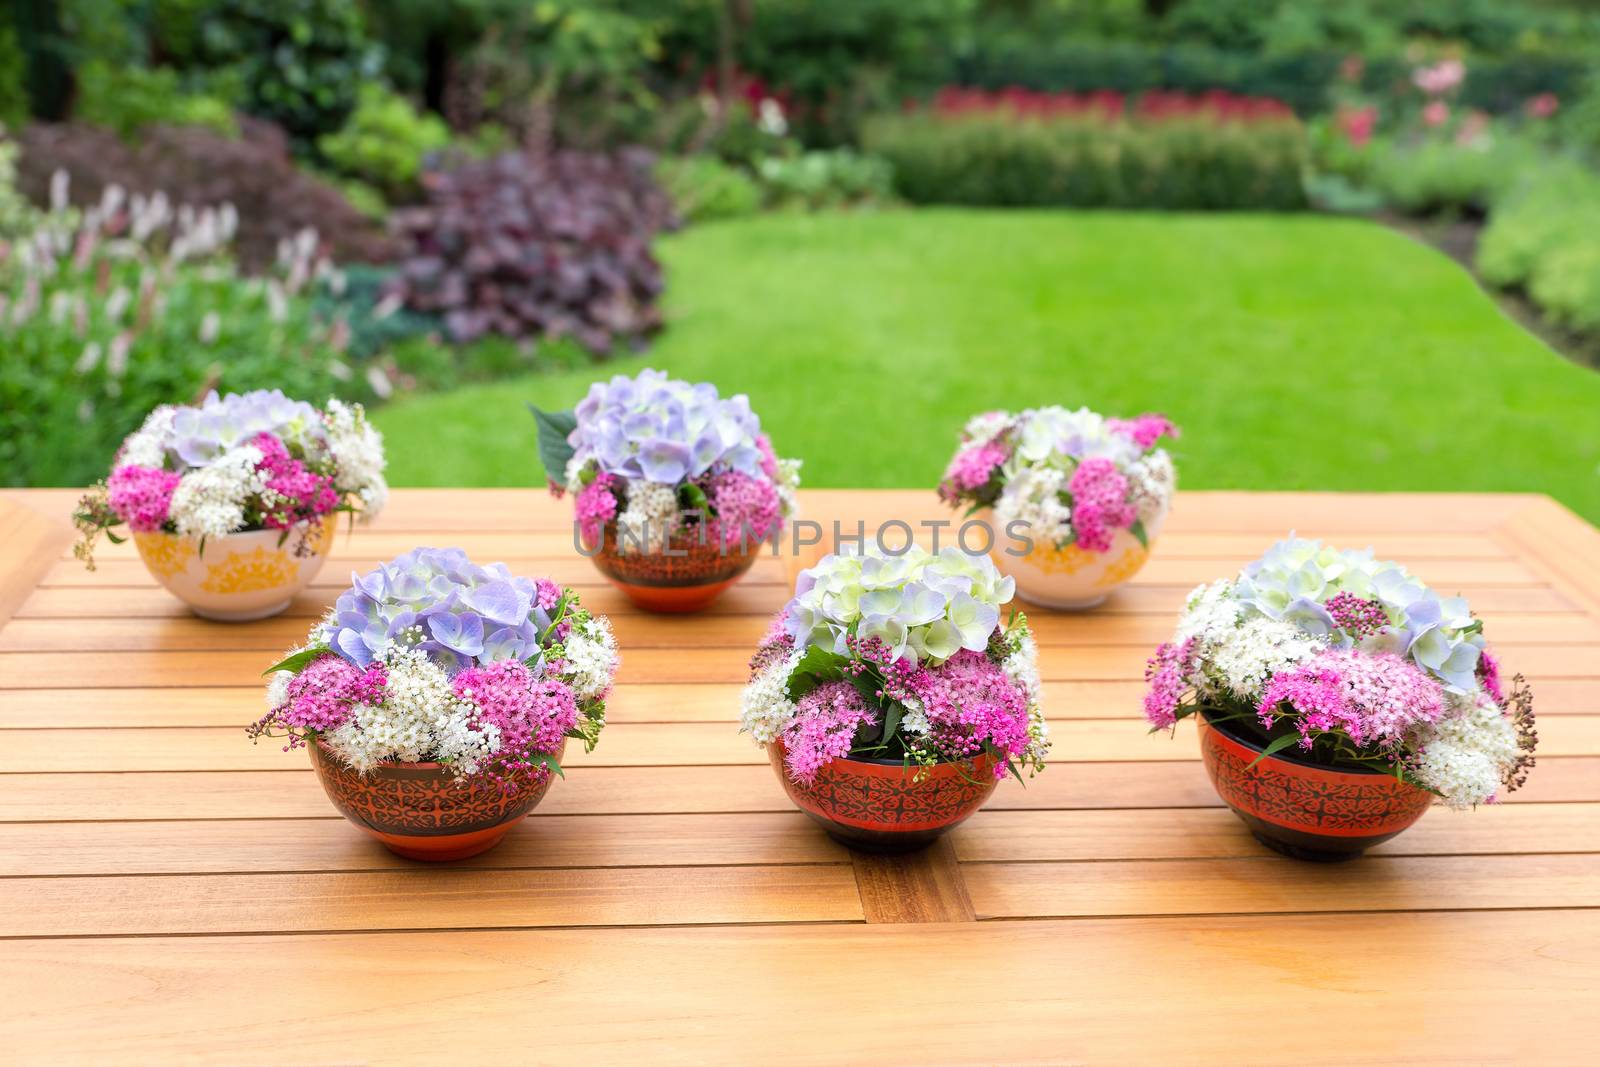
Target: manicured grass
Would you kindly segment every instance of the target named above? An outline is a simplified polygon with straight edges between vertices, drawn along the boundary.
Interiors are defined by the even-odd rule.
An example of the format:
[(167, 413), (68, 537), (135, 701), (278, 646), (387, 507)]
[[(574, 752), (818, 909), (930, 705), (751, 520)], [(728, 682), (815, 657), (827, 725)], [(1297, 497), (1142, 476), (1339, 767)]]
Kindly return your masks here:
[(398, 485), (542, 485), (526, 402), (567, 407), (599, 376), (651, 366), (749, 395), (782, 454), (803, 457), (805, 483), (814, 486), (932, 486), (967, 415), (987, 408), (1084, 404), (1112, 414), (1162, 409), (1181, 424), (1180, 483), (1189, 488), (1544, 491), (1600, 521), (1600, 375), (1568, 363), (1505, 317), (1468, 275), (1440, 254), (1374, 224), (1313, 216), (1186, 216), (920, 210), (872, 215), (777, 216), (697, 227), (660, 243), (669, 271), (668, 328), (650, 352), (579, 373), (518, 380), (399, 402), (378, 413)]

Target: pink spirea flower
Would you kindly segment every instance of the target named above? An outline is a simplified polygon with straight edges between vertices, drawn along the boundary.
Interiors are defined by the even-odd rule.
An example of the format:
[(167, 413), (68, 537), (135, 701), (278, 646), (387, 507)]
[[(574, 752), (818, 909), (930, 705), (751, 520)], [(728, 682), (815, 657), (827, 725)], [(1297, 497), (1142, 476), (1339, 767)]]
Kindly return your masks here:
[(161, 469), (131, 465), (115, 469), (108, 479), (108, 503), (112, 510), (135, 531), (148, 532), (160, 530), (168, 520), (171, 498), (180, 480), (179, 474)]
[(518, 763), (531, 753), (555, 753), (566, 733), (575, 725), (579, 712), (575, 696), (568, 686), (554, 678), (536, 678), (525, 664), (516, 660), (506, 660), (465, 669), (453, 678), (453, 689), (457, 696), (471, 700), (479, 708), (473, 724), (480, 728), (490, 725), (498, 727), (506, 763)]
[(1147, 719), (1154, 727), (1164, 729), (1172, 727), (1177, 721), (1177, 709), (1183, 697), (1190, 687), (1188, 679), (1194, 670), (1195, 639), (1191, 638), (1179, 644), (1164, 643), (1158, 647), (1154, 656), (1147, 662), (1145, 677), (1148, 687), (1144, 700), (1144, 711)]
[(792, 779), (807, 784), (813, 783), (818, 771), (828, 763), (849, 754), (857, 728), (866, 724), (878, 724), (877, 713), (869, 707), (855, 686), (845, 680), (822, 684), (798, 700), (796, 713), (780, 737), (786, 749), (785, 764)]
[(1137, 518), (1136, 507), (1128, 500), (1129, 486), (1127, 478), (1118, 471), (1112, 460), (1102, 457), (1093, 457), (1083, 461), (1074, 472), (1068, 487), (1073, 499), (1072, 518), (1077, 544), (1085, 550), (1099, 552), (1110, 551), (1114, 531), (1131, 527)]
[(1477, 669), (1477, 676), (1484, 690), (1496, 704), (1504, 706), (1506, 700), (1498, 657), (1485, 647), (1480, 653)]
[(748, 542), (759, 542), (776, 530), (781, 522), (781, 504), (775, 487), (772, 482), (737, 471), (727, 471), (713, 477), (708, 498), (716, 517), (710, 525), (712, 540), (730, 548), (742, 539)]
[(1353, 649), (1336, 649), (1320, 653), (1295, 667), (1276, 673), (1267, 684), (1257, 711), (1263, 727), (1271, 727), (1286, 707), (1301, 735), (1300, 747), (1310, 748), (1316, 734), (1341, 731), (1358, 746), (1375, 748), (1385, 753), (1397, 751), (1414, 728), (1437, 721), (1446, 712), (1441, 687), (1415, 664), (1392, 653), (1372, 654)]
[(336, 655), (327, 655), (314, 660), (288, 682), (286, 701), (279, 714), (284, 726), (319, 732), (332, 730), (344, 724), (356, 706), (382, 704), (388, 675), (380, 662), (361, 668)]
[(538, 578), (535, 583), (536, 590), (535, 603), (539, 609), (548, 613), (554, 610), (563, 595), (562, 587), (550, 579), (544, 578)]
[(339, 495), (333, 484), (332, 477), (313, 472), (301, 461), (292, 457), (279, 437), (269, 433), (261, 433), (251, 442), (264, 456), (255, 469), (266, 475), (266, 487), (283, 498), (263, 517), (264, 525), (274, 529), (286, 529), (302, 521), (317, 519), (335, 510), (339, 502)]
[[(982, 752), (985, 741), (1005, 757), (1019, 757), (1027, 748), (1029, 719), (1027, 696), (1007, 677), (1001, 667), (983, 653), (961, 650), (940, 666), (926, 670), (916, 682), (930, 726), (930, 739), (941, 754), (953, 760), (967, 759)], [(1004, 777), (1005, 764), (1003, 759), (995, 764), (995, 777)]]
[(998, 440), (990, 440), (960, 450), (952, 459), (945, 472), (939, 488), (939, 495), (947, 501), (953, 502), (959, 499), (963, 493), (979, 489), (988, 483), (994, 472), (1009, 456), (1010, 450)]
[(1142, 449), (1149, 449), (1162, 437), (1178, 438), (1179, 434), (1178, 428), (1164, 415), (1157, 413), (1146, 413), (1129, 420), (1117, 419), (1107, 419), (1107, 427), (1111, 432), (1118, 433), (1132, 440)]
[(761, 456), (760, 465), (763, 472), (770, 481), (777, 482), (779, 475), (779, 469), (778, 460), (769, 437), (765, 434), (758, 434), (755, 440), (756, 446)]
[(593, 545), (598, 543), (606, 526), (617, 516), (617, 502), (614, 490), (618, 483), (614, 475), (600, 473), (577, 493), (574, 500), (575, 511), (581, 538), (586, 544)]

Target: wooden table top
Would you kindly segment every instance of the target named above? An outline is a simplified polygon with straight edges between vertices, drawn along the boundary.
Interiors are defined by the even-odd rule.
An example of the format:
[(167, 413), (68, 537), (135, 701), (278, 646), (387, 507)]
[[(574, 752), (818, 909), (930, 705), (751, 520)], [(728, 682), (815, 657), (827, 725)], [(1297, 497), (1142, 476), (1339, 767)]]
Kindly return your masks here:
[[(154, 584), (128, 546), (107, 547), (94, 574), (72, 560), (65, 521), (74, 493), (42, 490), (0, 492), (0, 1046), (10, 1062), (398, 1063), (411, 1061), (816, 1063), (1549, 1062), (1592, 1055), (1600, 974), (1600, 532), (1539, 496), (1182, 493), (1148, 567), (1101, 609), (1080, 617), (1033, 611), (1055, 740), (1052, 767), (1025, 787), (1006, 781), (986, 809), (929, 851), (906, 861), (851, 856), (791, 806), (764, 757), (735, 727), (748, 654), (787, 594), (786, 561), (768, 558), (700, 617), (662, 618), (633, 611), (570, 547), (570, 505), (535, 491), (400, 490), (375, 526), (339, 536), (332, 563), (285, 617), (239, 626), (200, 621)], [(1438, 589), (1468, 595), (1510, 672), (1527, 673), (1537, 694), (1541, 757), (1528, 786), (1508, 803), (1466, 814), (1437, 810), (1365, 859), (1331, 867), (1266, 853), (1221, 804), (1204, 776), (1191, 726), (1152, 738), (1140, 719), (1141, 667), (1194, 584), (1228, 575), (1290, 529), (1401, 560)], [(590, 607), (611, 616), (625, 655), (607, 729), (593, 754), (576, 753), (542, 805), (494, 851), (452, 866), (426, 866), (395, 858), (336, 815), (301, 754), (248, 743), (241, 728), (263, 710), (260, 674), (358, 570), (418, 545), (448, 545), (580, 586)], [(928, 492), (805, 492), (809, 519), (945, 518)]]

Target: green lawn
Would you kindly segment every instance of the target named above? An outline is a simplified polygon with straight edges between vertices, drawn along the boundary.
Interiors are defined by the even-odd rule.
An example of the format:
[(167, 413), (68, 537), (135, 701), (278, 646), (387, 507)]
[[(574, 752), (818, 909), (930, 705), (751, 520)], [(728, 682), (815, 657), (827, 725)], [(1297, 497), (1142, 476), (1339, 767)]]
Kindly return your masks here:
[(575, 374), (515, 380), (399, 402), (379, 412), (397, 485), (539, 485), (543, 481), (525, 402), (568, 407), (595, 377), (651, 366), (749, 395), (781, 454), (803, 457), (805, 484), (816, 486), (932, 486), (967, 415), (980, 410), (1056, 403), (1124, 414), (1164, 410), (1184, 427), (1176, 452), (1182, 485), (1191, 488), (1544, 491), (1600, 521), (1600, 376), (1568, 363), (1505, 317), (1465, 272), (1438, 253), (1374, 224), (1314, 216), (1184, 216), (918, 210), (870, 215), (777, 216), (701, 226), (660, 242), (669, 273), (668, 328), (648, 353)]

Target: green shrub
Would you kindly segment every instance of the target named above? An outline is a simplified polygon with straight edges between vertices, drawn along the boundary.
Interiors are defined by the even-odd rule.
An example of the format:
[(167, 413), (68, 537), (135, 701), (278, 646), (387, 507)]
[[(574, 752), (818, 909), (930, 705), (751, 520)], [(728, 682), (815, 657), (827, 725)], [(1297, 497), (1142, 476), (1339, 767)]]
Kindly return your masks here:
[(759, 212), (763, 195), (757, 182), (743, 169), (727, 164), (712, 156), (663, 157), (656, 163), (655, 176), (671, 198), (675, 210), (681, 219), (690, 223), (745, 216)]
[(1497, 201), (1479, 240), (1476, 256), (1476, 268), (1487, 282), (1501, 287), (1526, 286), (1541, 261), (1556, 248), (1569, 243), (1600, 240), (1600, 176), (1571, 161), (1537, 167), (1513, 190)]
[(1444, 211), (1485, 212), (1502, 192), (1512, 188), (1528, 167), (1539, 164), (1539, 151), (1532, 143), (1507, 135), (1499, 135), (1484, 143), (1461, 144), (1454, 141), (1432, 140), (1413, 145), (1389, 143), (1377, 146), (1367, 177), (1389, 202), (1407, 213), (1422, 214)]
[(450, 130), (438, 115), (418, 113), (409, 100), (381, 84), (368, 84), (362, 88), (355, 108), (340, 131), (320, 137), (317, 145), (326, 161), (339, 173), (380, 189), (391, 202), (413, 197), (418, 188), (418, 179), (427, 156), (450, 145)]
[(998, 113), (951, 118), (915, 114), (880, 117), (867, 125), (864, 147), (886, 159), (893, 168), (895, 190), (911, 202), (979, 205), (1291, 210), (1305, 206), (1301, 177), (1306, 153), (1303, 127), (1289, 120), (1253, 123), (1216, 122), (1206, 119), (1107, 122), (1093, 119), (1021, 120)]
[(880, 157), (860, 154), (846, 148), (827, 151), (811, 151), (790, 157), (770, 157), (761, 161), (757, 172), (769, 204), (781, 207), (800, 207), (813, 210), (845, 205), (879, 202), (891, 199), (893, 192), (893, 171), (889, 163)]
[(0, 126), (17, 127), (27, 120), (29, 108), (26, 86), (26, 60), (13, 27), (0, 22)]
[(1600, 237), (1591, 232), (1581, 237), (1552, 246), (1537, 262), (1529, 279), (1528, 290), (1531, 297), (1554, 321), (1574, 329), (1589, 331), (1600, 330)]
[(38, 224), (38, 213), (18, 188), (16, 163), (20, 147), (5, 136), (5, 128), (0, 124), (0, 242), (5, 242), (31, 232)]
[(77, 71), (78, 92), (74, 116), (81, 121), (114, 130), (123, 137), (131, 137), (144, 127), (157, 124), (176, 126), (203, 126), (231, 136), (238, 132), (231, 107), (226, 101), (211, 95), (186, 93), (181, 89), (178, 72), (170, 68), (116, 67), (99, 59), (83, 64)]

